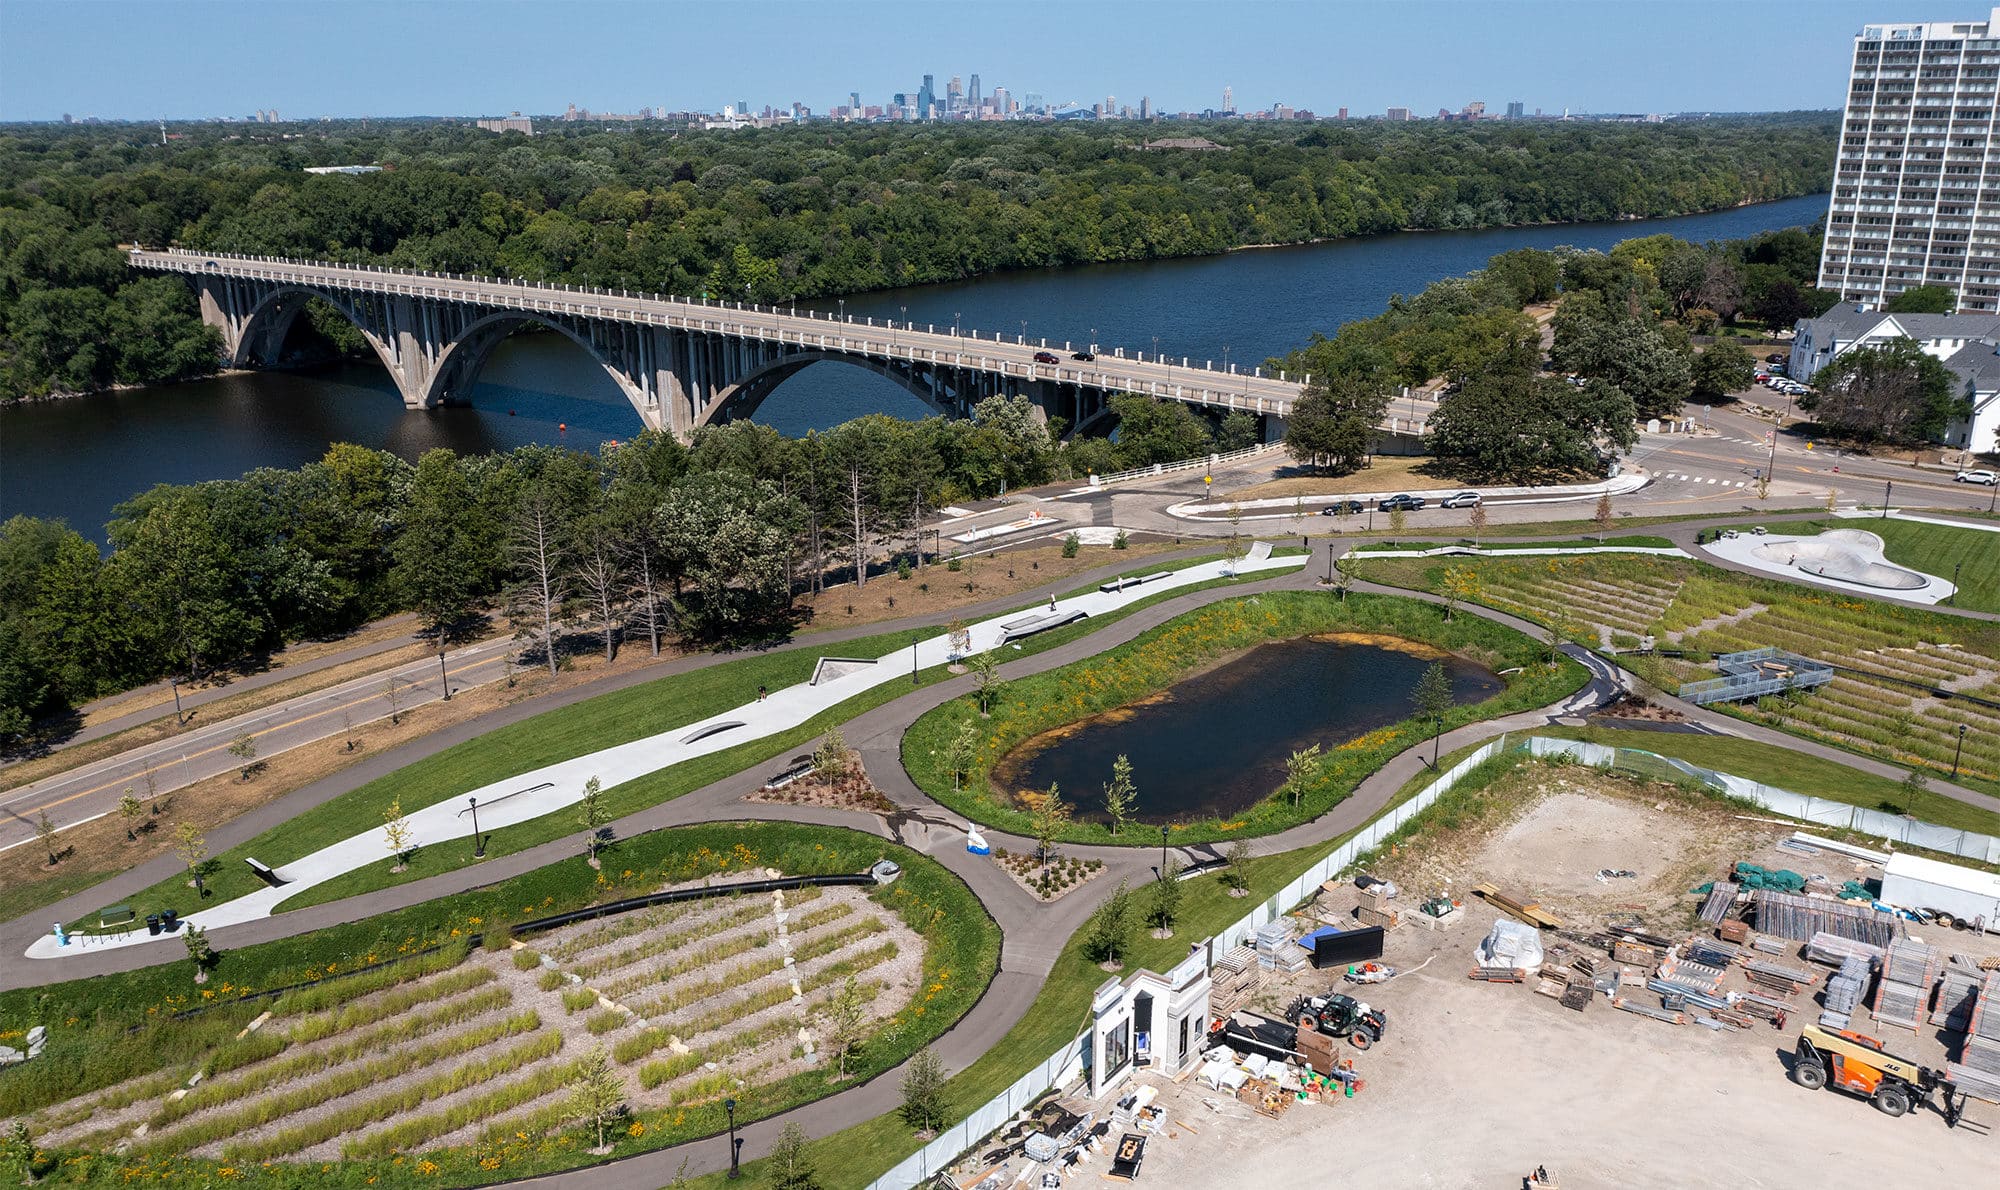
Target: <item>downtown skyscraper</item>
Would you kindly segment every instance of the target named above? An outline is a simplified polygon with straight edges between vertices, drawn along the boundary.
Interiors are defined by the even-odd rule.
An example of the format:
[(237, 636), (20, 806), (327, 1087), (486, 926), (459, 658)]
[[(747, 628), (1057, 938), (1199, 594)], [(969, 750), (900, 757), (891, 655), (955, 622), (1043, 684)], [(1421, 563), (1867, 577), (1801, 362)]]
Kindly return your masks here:
[(1875, 308), (1909, 287), (1938, 286), (1951, 289), (1962, 312), (2000, 311), (2000, 144), (1996, 144), (1996, 85), (2000, 83), (2000, 8), (1987, 21), (1868, 25), (1856, 37), (1818, 283), (1820, 287)]

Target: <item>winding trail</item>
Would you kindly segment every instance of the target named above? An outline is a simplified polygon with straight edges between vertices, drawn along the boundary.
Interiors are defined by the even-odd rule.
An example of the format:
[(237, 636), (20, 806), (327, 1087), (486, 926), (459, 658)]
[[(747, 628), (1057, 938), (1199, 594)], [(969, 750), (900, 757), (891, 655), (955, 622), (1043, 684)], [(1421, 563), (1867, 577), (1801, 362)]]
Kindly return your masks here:
[[(1108, 877), (1044, 907), (989, 861), (964, 851), (965, 820), (919, 791), (901, 766), (902, 733), (923, 713), (973, 690), (967, 675), (924, 687), (851, 719), (843, 729), (876, 784), (897, 806), (891, 815), (747, 801), (763, 781), (760, 765), (612, 823), (616, 836), (716, 820), (790, 820), (855, 829), (896, 840), (930, 856), (966, 881), (1004, 932), (998, 972), (982, 998), (933, 1047), (950, 1074), (960, 1072), (996, 1045), (1025, 1014), (1072, 934), (1119, 878), (1145, 878), (1153, 871), (1151, 847), (1068, 847), (1068, 853), (1104, 860)], [(1589, 670), (1590, 680), (1580, 691), (1550, 706), (1467, 725), (1444, 735), (1439, 746), (1447, 751), (1587, 712), (1625, 692), (1638, 693), (1714, 730), (1823, 757), (1861, 770), (1900, 779), (1905, 770), (1682, 703), (1595, 653), (1567, 644), (1562, 650)], [(222, 928), (213, 937), (222, 950), (297, 935), (510, 878), (578, 854), (580, 833), (414, 883)], [(519, 706), (380, 755), (217, 829), (212, 836), (219, 851), (376, 777), (491, 729), (615, 689), (725, 660), (695, 656)], [(1192, 609), (1262, 591), (1316, 588), (1320, 568), (1364, 539), (1321, 540), (1303, 567), (1271, 578), (1176, 595), (1080, 638), (1000, 667), (1009, 679), (1040, 673), (1104, 652)], [(1367, 823), (1422, 769), (1434, 745), (1427, 740), (1404, 751), (1359, 783), (1349, 796), (1316, 820), (1247, 842), (1253, 855), (1269, 855), (1329, 842)], [(796, 1123), (810, 1136), (824, 1136), (890, 1113), (897, 1107), (901, 1066), (860, 1085), (743, 1128), (746, 1159), (764, 1154), (785, 1123)], [(710, 1173), (727, 1165), (726, 1146), (710, 1138), (526, 1182), (535, 1185), (645, 1190), (671, 1182), (678, 1172)], [(0, 925), (0, 945), (17, 955), (56, 919), (71, 917), (147, 886), (179, 869), (168, 856), (37, 913)], [(24, 987), (177, 960), (172, 949), (138, 946), (47, 963), (10, 962), (0, 968), (0, 988)], [(784, 647), (808, 648), (1022, 604), (1017, 596), (979, 608), (807, 637)], [(1460, 610), (1535, 636), (1540, 626), (1495, 609), (1469, 604)], [(2000, 813), (2000, 800), (1939, 781), (1933, 791)], [(1354, 589), (1442, 603), (1430, 594), (1363, 582)], [(1064, 580), (1070, 587), (1132, 569), (1129, 563)], [(1026, 850), (1033, 842), (987, 829), (994, 844)], [(1208, 844), (1176, 848), (1184, 860), (1211, 858)]]

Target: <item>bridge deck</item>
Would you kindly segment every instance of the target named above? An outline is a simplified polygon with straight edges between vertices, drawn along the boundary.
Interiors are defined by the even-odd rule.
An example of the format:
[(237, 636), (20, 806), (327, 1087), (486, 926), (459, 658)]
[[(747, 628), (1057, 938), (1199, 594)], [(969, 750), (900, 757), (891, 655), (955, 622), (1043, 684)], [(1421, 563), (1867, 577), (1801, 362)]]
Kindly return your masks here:
[(1036, 351), (1063, 353), (1037, 342), (888, 325), (746, 304), (683, 299), (657, 295), (330, 263), (137, 248), (129, 253), (134, 268), (233, 278), (318, 289), (407, 296), (414, 299), (605, 320), (795, 345), (812, 350), (849, 352), (889, 360), (987, 372), (1016, 379), (1074, 385), (1111, 392), (1132, 392), (1252, 413), (1286, 416), (1304, 387), (1298, 380), (1159, 358), (1133, 358), (1114, 352), (1089, 362), (1061, 358), (1054, 364), (1035, 362)]

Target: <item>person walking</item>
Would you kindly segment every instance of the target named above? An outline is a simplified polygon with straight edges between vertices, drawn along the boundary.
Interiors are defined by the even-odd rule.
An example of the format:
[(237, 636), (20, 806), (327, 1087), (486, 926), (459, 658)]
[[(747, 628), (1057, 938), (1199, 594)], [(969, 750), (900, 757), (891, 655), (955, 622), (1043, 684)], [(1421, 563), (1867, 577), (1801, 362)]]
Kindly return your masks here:
[(1057, 598), (1052, 594), (1049, 600), (1049, 609), (1053, 614), (1057, 609)]

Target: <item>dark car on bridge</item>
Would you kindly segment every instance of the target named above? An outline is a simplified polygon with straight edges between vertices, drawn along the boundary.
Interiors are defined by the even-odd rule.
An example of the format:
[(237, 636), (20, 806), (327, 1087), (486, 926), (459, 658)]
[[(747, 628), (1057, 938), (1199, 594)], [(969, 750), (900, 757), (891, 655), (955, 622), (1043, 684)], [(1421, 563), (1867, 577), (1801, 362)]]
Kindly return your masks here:
[(1089, 362), (1093, 362), (1096, 358), (1093, 352), (1086, 350), (1080, 350), (1073, 353), (1071, 358), (1076, 361)]
[(1408, 511), (1421, 510), (1426, 507), (1426, 499), (1408, 494), (1399, 494), (1379, 500), (1377, 507), (1379, 511)]
[(1057, 364), (1061, 361), (1054, 353), (1047, 351), (1037, 351), (1033, 358), (1036, 363), (1049, 364)]
[(1336, 500), (1320, 511), (1319, 515), (1326, 516), (1337, 516), (1345, 514), (1360, 514), (1366, 511), (1364, 504), (1360, 500)]

